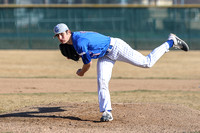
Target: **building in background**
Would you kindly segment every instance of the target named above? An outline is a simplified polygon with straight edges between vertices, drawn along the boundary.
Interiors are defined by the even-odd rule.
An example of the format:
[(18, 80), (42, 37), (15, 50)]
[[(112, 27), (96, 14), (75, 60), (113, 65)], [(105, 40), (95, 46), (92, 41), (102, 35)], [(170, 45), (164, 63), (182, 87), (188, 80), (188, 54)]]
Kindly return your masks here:
[(165, 6), (170, 5), (174, 4), (173, 3), (173, 0), (140, 0), (143, 2), (140, 4), (149, 5), (155, 5), (159, 6), (162, 5), (167, 5)]
[(200, 4), (200, 0), (111, 0), (113, 1), (109, 0), (0, 0), (0, 4), (124, 4), (133, 4), (150, 5), (161, 5), (184, 4)]
[(200, 0), (173, 0), (173, 4), (183, 4), (181, 5), (186, 4), (200, 4)]

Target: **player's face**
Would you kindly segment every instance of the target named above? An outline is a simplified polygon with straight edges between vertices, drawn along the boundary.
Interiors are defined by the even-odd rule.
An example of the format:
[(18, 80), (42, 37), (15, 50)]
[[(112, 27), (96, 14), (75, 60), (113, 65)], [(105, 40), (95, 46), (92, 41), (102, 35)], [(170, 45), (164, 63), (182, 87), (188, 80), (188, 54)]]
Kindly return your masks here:
[(66, 32), (63, 32), (59, 34), (57, 34), (58, 40), (63, 44), (67, 43), (70, 39), (71, 35), (71, 32), (70, 34), (67, 30)]

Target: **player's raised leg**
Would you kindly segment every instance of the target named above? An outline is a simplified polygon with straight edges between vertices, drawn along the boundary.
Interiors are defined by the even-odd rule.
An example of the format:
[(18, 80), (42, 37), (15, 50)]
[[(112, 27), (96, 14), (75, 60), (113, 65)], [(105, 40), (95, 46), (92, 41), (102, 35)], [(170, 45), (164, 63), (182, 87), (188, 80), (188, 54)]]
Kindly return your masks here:
[[(120, 39), (116, 39), (116, 42), (114, 46), (115, 50), (117, 49), (118, 51), (113, 54), (116, 54), (117, 56), (117, 60), (129, 63), (134, 65), (137, 66), (145, 68), (149, 68), (153, 66), (165, 53), (169, 51), (169, 48), (174, 47), (175, 47), (182, 50), (187, 51), (189, 50), (189, 48), (187, 44), (182, 40), (173, 34), (170, 34), (167, 42), (164, 43), (158, 47), (153, 50), (149, 55), (145, 56), (143, 55), (139, 52), (131, 48), (127, 43)], [(115, 55), (114, 57), (116, 57)]]
[(163, 54), (169, 51), (169, 44), (166, 42), (164, 43), (160, 46), (155, 49), (147, 56), (142, 55), (141, 53), (131, 48), (127, 43), (122, 40), (118, 39), (115, 44), (114, 47), (117, 47), (118, 52), (116, 54), (118, 55), (117, 60), (129, 63), (136, 66), (145, 68), (149, 68), (153, 66), (160, 58)]

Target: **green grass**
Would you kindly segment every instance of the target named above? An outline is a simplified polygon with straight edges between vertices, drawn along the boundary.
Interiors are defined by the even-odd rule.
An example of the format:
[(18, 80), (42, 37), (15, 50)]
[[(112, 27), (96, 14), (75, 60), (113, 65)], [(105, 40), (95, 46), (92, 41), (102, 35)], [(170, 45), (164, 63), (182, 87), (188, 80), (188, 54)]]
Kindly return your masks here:
[[(66, 60), (66, 58), (62, 56), (59, 50), (0, 50), (0, 56), (1, 54), (0, 60), (1, 64), (0, 69), (0, 77), (3, 78), (77, 78), (76, 73), (77, 69), (79, 69), (83, 65), (82, 61), (76, 62), (70, 60)], [(200, 51), (191, 51), (187, 52), (179, 51), (170, 51), (163, 56), (152, 68), (148, 69), (140, 68), (123, 62), (117, 61), (113, 69), (112, 78), (121, 79), (200, 79)], [(97, 65), (97, 60), (92, 60), (93, 62), (92, 66), (91, 66), (89, 71), (85, 74), (84, 78), (97, 78), (96, 71)], [(151, 51), (139, 51), (144, 55), (148, 55)]]
[[(53, 103), (85, 103), (83, 102), (92, 103), (98, 103), (98, 97), (96, 92), (72, 92), (68, 93), (24, 93), (0, 94), (0, 113), (4, 113), (16, 110), (21, 108), (35, 106), (45, 105)], [(111, 99), (113, 104), (116, 103), (148, 103), (169, 104), (177, 104), (185, 106), (193, 109), (200, 110), (200, 93), (199, 91), (193, 92), (195, 91), (170, 91), (150, 90), (135, 90), (131, 91), (123, 91), (111, 92)]]

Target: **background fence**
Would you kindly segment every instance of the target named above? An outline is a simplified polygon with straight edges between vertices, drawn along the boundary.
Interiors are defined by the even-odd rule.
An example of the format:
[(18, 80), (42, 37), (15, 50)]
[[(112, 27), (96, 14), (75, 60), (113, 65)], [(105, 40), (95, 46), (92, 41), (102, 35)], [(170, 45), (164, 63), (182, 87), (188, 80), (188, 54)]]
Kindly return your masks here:
[(95, 5), (88, 6), (86, 5), (77, 6), (69, 5), (53, 5), (49, 6), (45, 5), (41, 6), (36, 5), (34, 6), (8, 6), (0, 6), (0, 49), (57, 49), (59, 42), (55, 39), (52, 38), (53, 34), (53, 27), (58, 23), (62, 22), (67, 24), (73, 32), (81, 30), (90, 31), (95, 31), (109, 36), (121, 38), (131, 45), (134, 49), (152, 49), (166, 41), (170, 32), (175, 33), (186, 41), (193, 50), (200, 49), (200, 7), (190, 6), (157, 7), (141, 6), (133, 6)]

